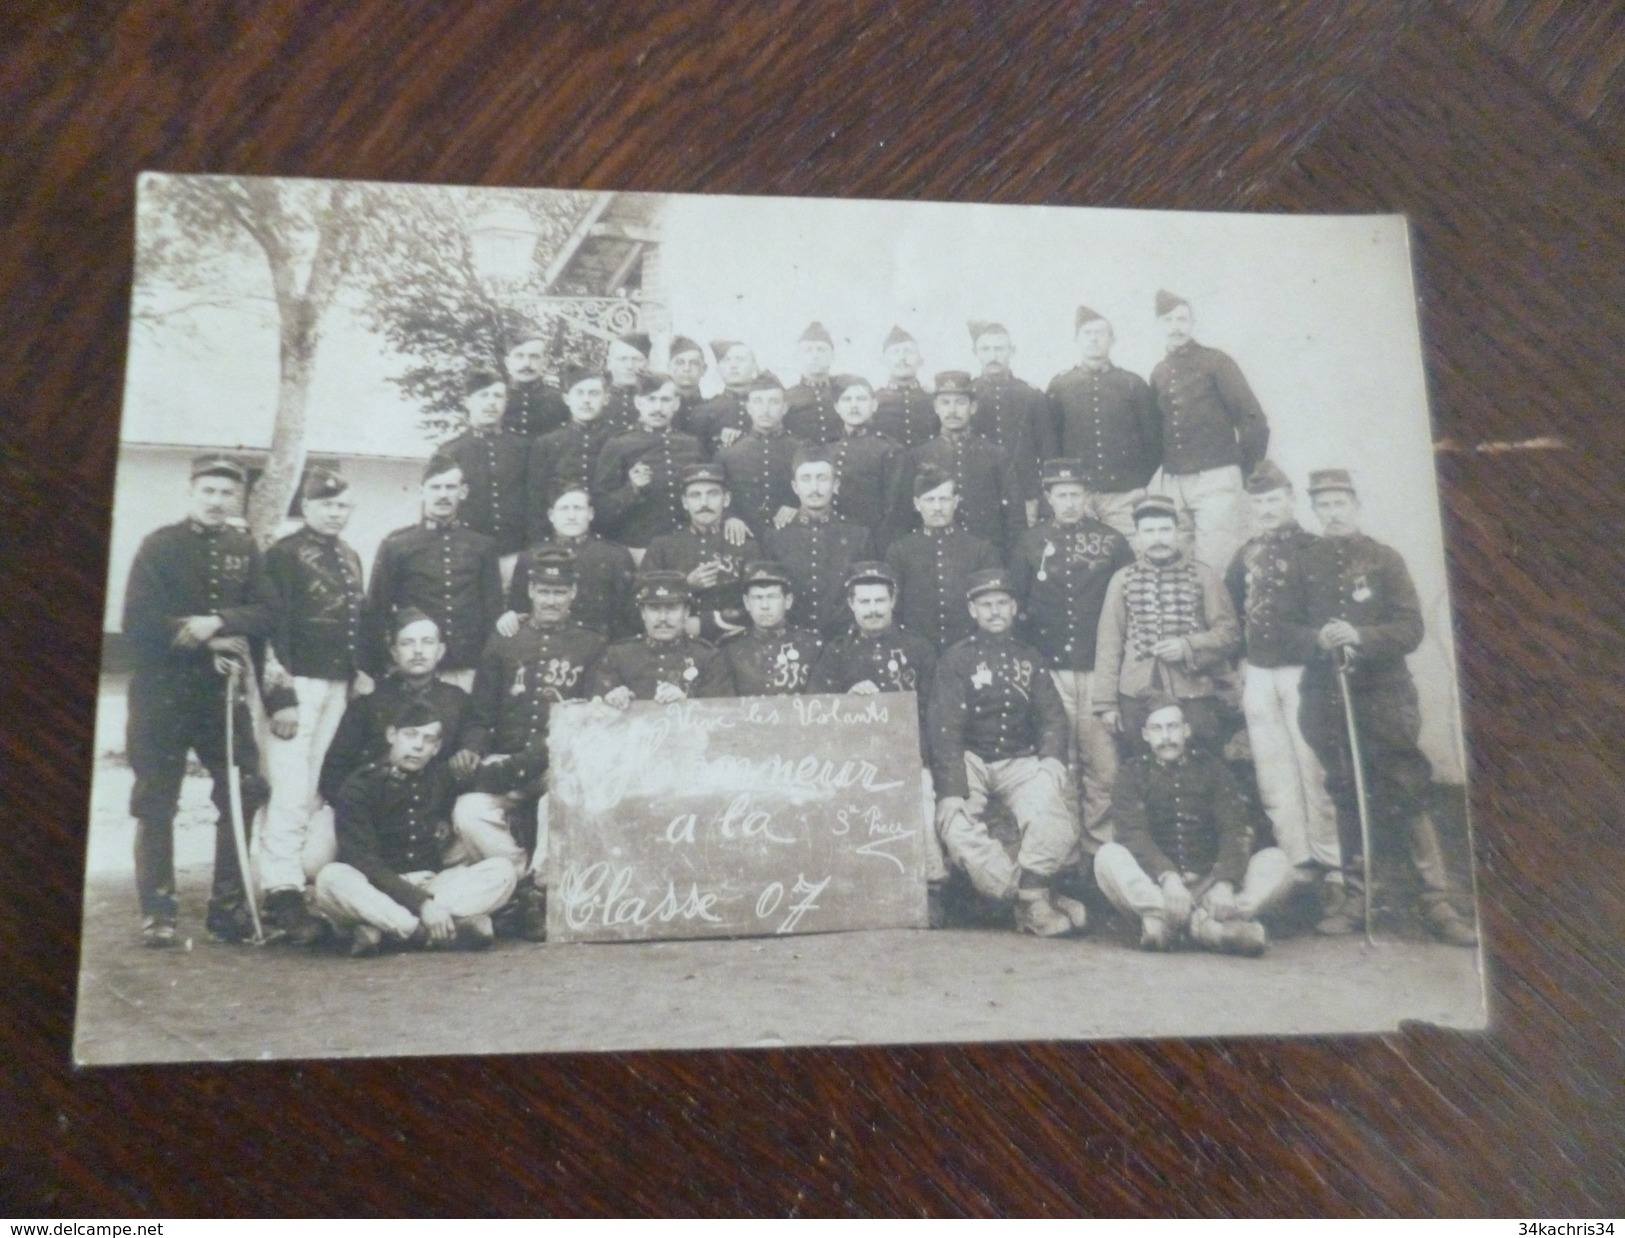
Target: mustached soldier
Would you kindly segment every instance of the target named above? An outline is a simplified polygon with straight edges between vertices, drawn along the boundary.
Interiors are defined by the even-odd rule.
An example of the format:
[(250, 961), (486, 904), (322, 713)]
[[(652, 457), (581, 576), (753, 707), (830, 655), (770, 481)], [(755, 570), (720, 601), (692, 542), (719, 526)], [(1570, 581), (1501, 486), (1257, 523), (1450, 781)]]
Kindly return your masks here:
[(747, 565), (742, 587), (744, 607), (750, 625), (724, 641), (720, 647), (730, 669), (736, 696), (781, 695), (805, 692), (812, 667), (818, 658), (822, 644), (816, 631), (788, 625), (787, 620), (797, 601), (790, 577), (778, 563), (759, 561)]
[[(166, 948), (175, 942), (174, 824), (189, 750), (194, 750), (213, 781), (212, 795), (218, 814), (212, 891), (206, 919), (207, 930), (223, 940), (243, 940), (252, 930), (231, 830), (225, 733), (226, 685), (225, 658), (249, 664), (249, 639), (269, 636), (277, 623), (278, 605), (252, 537), (228, 523), (241, 509), (246, 474), (233, 460), (205, 456), (192, 463), (187, 518), (147, 535), (134, 558), (125, 597), (122, 628), (132, 647), (136, 668), (130, 685), (127, 746), (135, 781), (129, 809), (136, 822), (135, 867), (144, 945)], [(239, 701), (235, 715), (235, 761), (241, 773), (246, 827), (269, 796), (256, 772), (257, 755), (247, 708)]]
[(874, 423), (877, 431), (894, 441), (905, 452), (933, 438), (938, 432), (939, 424), (933, 405), (933, 394), (920, 383), (918, 374), (923, 364), (920, 348), (915, 338), (899, 326), (894, 326), (883, 341), (882, 355), (887, 375), (886, 384), (876, 391), (876, 409)]
[(626, 708), (635, 700), (650, 700), (664, 704), (690, 698), (722, 697), (734, 694), (726, 659), (709, 642), (688, 636), (689, 588), (682, 572), (652, 571), (640, 574), (637, 595), (645, 636), (611, 645), (593, 669), (590, 678), (591, 695), (616, 708)]

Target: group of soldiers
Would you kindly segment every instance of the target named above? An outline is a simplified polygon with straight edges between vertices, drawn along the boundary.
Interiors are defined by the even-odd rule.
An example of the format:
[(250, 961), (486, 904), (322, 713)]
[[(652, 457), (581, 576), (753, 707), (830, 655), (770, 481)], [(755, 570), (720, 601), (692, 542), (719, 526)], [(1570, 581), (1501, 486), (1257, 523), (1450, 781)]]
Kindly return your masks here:
[[(1079, 361), (1041, 391), (1013, 376), (1011, 333), (995, 322), (968, 324), (980, 372), (942, 371), (927, 391), (917, 342), (897, 328), (882, 343), (888, 382), (833, 372), (834, 341), (817, 322), (797, 342), (801, 381), (786, 386), (736, 340), (710, 344), (723, 392), (702, 399), (706, 351), (678, 335), (655, 371), (647, 335), (612, 340), (603, 364), (545, 381), (546, 345), (527, 339), (507, 353), (505, 374), (471, 368), (465, 381), (467, 430), (438, 448), (421, 473), (421, 518), (382, 540), (367, 578), (344, 534), (355, 499), (342, 475), (312, 467), (299, 487), (300, 526), (261, 554), (239, 519), (247, 475), (228, 457), (194, 461), (187, 519), (150, 534), (132, 565), (123, 622), (137, 664), (128, 697), (137, 883), (147, 945), (176, 941), (173, 822), (189, 749), (209, 772), (221, 817), (206, 928), (221, 940), (249, 939), (256, 917), (226, 821), (254, 822), (264, 917), (277, 938), (311, 945), (337, 929), (357, 956), (392, 945), (481, 948), (498, 935), (546, 936), (548, 715), (559, 703), (818, 693), (915, 692), (936, 810), (926, 858), (934, 925), (953, 869), (1024, 931), (1049, 938), (1083, 930), (1089, 884), (1137, 924), (1144, 949), (1192, 946), (1256, 955), (1268, 941), (1262, 920), (1294, 890), (1312, 888), (1321, 933), (1350, 934), (1365, 916), (1361, 825), (1409, 842), (1429, 927), (1449, 943), (1472, 945), (1426, 806), (1432, 771), (1418, 748), (1417, 695), (1404, 659), (1423, 639), (1420, 606), (1402, 558), (1359, 531), (1359, 500), (1346, 470), (1316, 471), (1307, 486), (1321, 536), (1297, 526), (1293, 484), (1267, 458), (1269, 422), (1236, 362), (1194, 340), (1191, 305), (1163, 290), (1154, 305), (1168, 350), (1146, 381), (1112, 363), (1112, 324), (1085, 307), (1074, 318)], [(258, 683), (268, 721), (263, 778), (248, 703)], [(1013, 849), (988, 828), (994, 800), (1015, 823)]]

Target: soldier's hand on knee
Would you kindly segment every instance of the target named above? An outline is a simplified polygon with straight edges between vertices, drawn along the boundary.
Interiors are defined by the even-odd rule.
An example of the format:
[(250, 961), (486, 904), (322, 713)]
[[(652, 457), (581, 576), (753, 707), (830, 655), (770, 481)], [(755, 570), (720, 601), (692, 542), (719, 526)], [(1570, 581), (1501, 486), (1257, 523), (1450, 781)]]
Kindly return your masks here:
[(624, 710), (629, 707), (634, 698), (631, 689), (625, 685), (621, 685), (614, 688), (604, 694), (603, 699), (606, 704), (618, 709)]
[(1181, 924), (1188, 920), (1192, 910), (1192, 896), (1178, 873), (1168, 872), (1161, 877), (1160, 886), (1163, 895), (1166, 919), (1175, 924)]
[(1218, 881), (1208, 890), (1201, 900), (1201, 905), (1217, 920), (1223, 921), (1237, 918), (1240, 913), (1233, 886), (1230, 882)]
[(848, 691), (852, 694), (859, 695), (870, 695), (879, 694), (880, 689), (873, 681), (865, 680), (853, 685)]
[(936, 827), (940, 832), (956, 815), (969, 815), (966, 801), (963, 797), (953, 796), (945, 796), (938, 800), (936, 812)]
[(271, 733), (276, 737), (283, 740), (292, 740), (298, 733), (298, 710), (296, 706), (287, 706), (272, 713), (269, 725)]
[(661, 682), (656, 687), (653, 698), (656, 703), (673, 703), (686, 698), (686, 693), (676, 685), (668, 682)]
[(357, 671), (351, 685), (350, 694), (351, 699), (358, 697), (372, 694), (375, 689), (375, 682), (371, 676), (362, 671)]
[(1121, 721), (1119, 711), (1115, 710), (1107, 710), (1099, 712), (1098, 717), (1103, 728), (1109, 732), (1115, 734), (1121, 732)]
[(455, 933), (455, 924), (451, 913), (437, 903), (431, 898), (419, 908), (419, 918), (434, 942), (448, 942)]
[(520, 616), (518, 612), (510, 610), (501, 615), (495, 625), (497, 633), (505, 637), (514, 637), (519, 630), (520, 622)]

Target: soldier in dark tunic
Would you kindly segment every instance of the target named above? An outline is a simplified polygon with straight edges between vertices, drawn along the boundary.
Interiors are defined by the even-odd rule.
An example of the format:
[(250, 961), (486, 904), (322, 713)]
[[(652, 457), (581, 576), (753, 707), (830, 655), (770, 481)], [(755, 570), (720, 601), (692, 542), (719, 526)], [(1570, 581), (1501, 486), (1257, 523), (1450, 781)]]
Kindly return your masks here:
[(1418, 746), (1420, 719), (1417, 694), (1405, 657), (1419, 647), (1424, 633), (1421, 605), (1402, 556), (1359, 531), (1359, 502), (1347, 470), (1329, 469), (1311, 474), (1309, 491), (1324, 536), (1305, 549), (1300, 560), (1304, 625), (1293, 637), (1294, 646), (1309, 651), (1301, 685), (1300, 721), (1304, 735), (1327, 771), (1326, 785), (1336, 807), (1347, 898), (1316, 927), (1333, 936), (1356, 931), (1364, 917), (1363, 852), (1353, 761), (1337, 673), (1338, 662), (1346, 665), (1363, 767), (1370, 792), (1372, 843), (1396, 847), (1395, 825), (1406, 832), (1409, 852), (1423, 885), (1422, 910), (1429, 929), (1451, 945), (1476, 946), (1477, 931), (1453, 904), (1455, 892), (1427, 806), (1433, 770)]
[(654, 571), (640, 574), (637, 595), (645, 636), (611, 645), (590, 673), (590, 692), (615, 708), (626, 708), (635, 700), (649, 700), (665, 704), (688, 698), (726, 697), (734, 693), (727, 662), (712, 644), (688, 635), (689, 587), (680, 572)]
[(531, 543), (547, 540), (552, 534), (548, 513), (559, 494), (571, 486), (591, 487), (595, 468), (604, 444), (614, 432), (602, 417), (607, 388), (601, 371), (580, 366), (565, 374), (565, 400), (570, 411), (570, 423), (532, 442), (528, 484), (528, 536)]
[(1166, 695), (1152, 699), (1141, 736), (1148, 749), (1124, 763), (1112, 798), (1116, 840), (1101, 847), (1093, 861), (1098, 885), (1117, 909), (1140, 920), (1142, 950), (1165, 951), (1183, 935), (1200, 948), (1252, 956), (1264, 953), (1268, 937), (1259, 919), (1293, 887), (1292, 865), (1280, 848), (1268, 847), (1254, 852), (1250, 811), (1224, 762), (1215, 754), (1190, 749), (1191, 732), (1178, 701)]
[[(1325, 772), (1298, 723), (1302, 670), (1315, 651), (1307, 638), (1307, 621), (1302, 612), (1302, 557), (1317, 538), (1296, 523), (1292, 483), (1271, 461), (1264, 460), (1247, 480), (1246, 489), (1257, 532), (1237, 553), (1224, 580), (1241, 623), (1246, 664), (1242, 701), (1261, 805), (1272, 823), (1275, 840), (1306, 882), (1325, 878), (1340, 885), (1342, 870), (1335, 808), (1325, 787)], [(1342, 893), (1325, 886), (1322, 894), (1329, 908), (1341, 902)]]
[(842, 425), (833, 407), (838, 396), (831, 379), (834, 350), (833, 339), (821, 323), (815, 321), (808, 326), (798, 340), (797, 357), (801, 372), (801, 380), (786, 391), (787, 410), (783, 424), (790, 434), (810, 444), (829, 442), (841, 434)]
[(684, 428), (698, 439), (706, 459), (712, 459), (720, 449), (727, 446), (748, 431), (751, 425), (746, 406), (750, 384), (759, 371), (754, 353), (748, 345), (738, 341), (719, 339), (710, 343), (725, 390), (693, 409)]
[(784, 695), (806, 692), (810, 673), (822, 647), (818, 633), (805, 627), (791, 626), (786, 622), (797, 602), (790, 577), (778, 563), (758, 561), (748, 565), (742, 587), (744, 607), (749, 622), (746, 628), (723, 641), (720, 648), (730, 670), (735, 696)]
[(1222, 574), (1247, 535), (1243, 480), (1268, 451), (1269, 427), (1265, 414), (1239, 367), (1226, 353), (1194, 342), (1192, 309), (1186, 299), (1160, 289), (1155, 300), (1156, 314), (1167, 343), (1167, 354), (1152, 370), (1150, 381), (1158, 418), (1157, 437), (1161, 447), (1160, 469), (1150, 488), (1174, 499), (1182, 527), (1193, 540), (1193, 557)]
[(351, 957), (376, 955), (386, 938), (411, 947), (482, 949), (495, 938), (490, 915), (510, 899), (515, 885), (514, 867), (501, 857), (472, 861), (453, 842), (449, 817), (456, 791), (450, 766), (434, 759), (442, 746), (442, 722), (427, 703), (415, 702), (402, 707), (387, 727), (388, 756), (352, 774), (340, 790), (335, 810), (339, 858), (317, 874), (315, 907), (339, 929), (351, 933)]
[(604, 535), (632, 549), (638, 559), (655, 538), (686, 523), (682, 505), (682, 471), (701, 460), (701, 446), (694, 436), (670, 429), (677, 405), (676, 387), (667, 375), (642, 375), (637, 400), (640, 428), (608, 439), (599, 455), (592, 492)]
[(570, 610), (575, 594), (574, 554), (562, 548), (548, 548), (535, 555), (529, 585), (532, 609), (512, 636), (496, 634), (485, 649), (476, 678), (467, 732), (467, 746), (481, 758), (473, 777), (473, 789), (459, 797), (452, 819), (458, 838), (475, 858), (501, 857), (512, 863), (519, 880), (520, 933), (535, 941), (544, 938), (547, 843), (546, 775), (548, 766), (547, 734), (551, 710), (561, 702), (588, 698), (588, 672), (606, 649), (605, 637), (570, 621)]
[[(947, 860), (963, 871), (982, 896), (1013, 904), (1017, 930), (1049, 938), (1084, 928), (1087, 918), (1083, 903), (1050, 892), (1054, 878), (1078, 863), (1078, 826), (1066, 803), (1067, 715), (1038, 654), (1011, 634), (1017, 610), (1008, 572), (993, 568), (973, 574), (964, 593), (978, 630), (946, 651), (937, 664), (928, 715), (927, 744), (937, 799), (936, 825)], [(987, 832), (984, 815), (990, 797), (1000, 798), (1014, 817), (1022, 839), (1015, 859)]]
[(639, 629), (632, 595), (636, 566), (630, 551), (589, 531), (593, 510), (587, 489), (575, 484), (557, 495), (549, 514), (553, 535), (520, 554), (508, 594), (508, 611), (499, 619), (496, 630), (507, 637), (516, 634), (522, 616), (530, 612), (529, 585), (534, 557), (546, 548), (565, 548), (574, 554), (576, 596), (571, 608), (572, 620), (615, 641), (633, 635)]
[[(450, 761), (455, 775), (465, 777), (473, 773), (478, 757), (464, 745), (463, 733), (470, 696), (464, 689), (440, 679), (436, 673), (446, 650), (435, 621), (418, 608), (407, 608), (396, 614), (390, 644), (391, 671), (377, 680), (372, 692), (356, 696), (350, 703), (324, 759), (318, 787), (322, 799), (332, 806), (345, 779), (362, 767), (384, 758), (388, 748), (386, 730), (402, 706), (411, 702), (427, 705), (442, 722), (439, 758)], [(319, 812), (312, 826), (312, 846), (306, 849), (317, 856), (316, 869), (333, 859), (331, 812), (323, 824)], [(327, 841), (325, 852), (320, 841), (324, 835)]]
[(1056, 459), (1045, 463), (1043, 479), (1052, 517), (1024, 533), (1011, 560), (1011, 575), (1024, 618), (1021, 633), (1039, 651), (1066, 709), (1071, 742), (1067, 751), (1075, 788), (1081, 789), (1085, 849), (1092, 852), (1111, 837), (1107, 813), (1117, 766), (1115, 739), (1092, 710), (1097, 631), (1106, 591), (1114, 574), (1135, 561), (1127, 540), (1114, 530), (1085, 514), (1089, 496), (1082, 481), (1083, 467), (1078, 460)]
[(758, 540), (793, 514), (797, 505), (792, 483), (794, 462), (804, 443), (785, 430), (785, 394), (782, 382), (769, 370), (751, 381), (746, 410), (752, 423), (749, 432), (717, 452), (717, 461), (727, 474), (733, 513), (744, 520)]
[(626, 333), (611, 341), (606, 348), (605, 368), (609, 377), (604, 416), (607, 427), (611, 433), (622, 433), (633, 430), (641, 423), (637, 399), (640, 393), (640, 378), (647, 373), (652, 347), (650, 336), (642, 333)]
[(954, 480), (959, 503), (958, 522), (967, 531), (1003, 549), (1012, 547), (1029, 524), (1016, 471), (1003, 450), (971, 429), (977, 406), (969, 374), (959, 370), (937, 374), (934, 402), (940, 425), (939, 435), (907, 452), (900, 470), (897, 496), (893, 503), (893, 540), (913, 526), (908, 501), (914, 475), (923, 468), (933, 467)]
[(850, 621), (844, 602), (845, 584), (854, 563), (874, 558), (874, 549), (868, 528), (834, 517), (835, 473), (825, 447), (803, 455), (796, 463), (793, 488), (800, 503), (792, 519), (779, 528), (771, 530), (763, 541), (771, 555), (789, 575), (797, 598), (797, 619), (826, 638), (837, 635)]
[[(277, 600), (252, 537), (229, 522), (241, 509), (246, 474), (233, 460), (206, 456), (192, 463), (187, 518), (147, 535), (133, 560), (124, 602), (122, 630), (130, 645), (135, 666), (128, 697), (127, 751), (135, 780), (129, 811), (136, 820), (135, 873), (146, 945), (165, 948), (175, 942), (174, 821), (190, 749), (212, 777), (212, 797), (218, 813), (212, 889), (206, 920), (208, 931), (226, 940), (241, 940), (253, 932), (230, 825), (226, 742), (227, 658), (251, 673), (249, 640), (270, 636), (278, 621)], [(258, 759), (248, 708), (239, 700), (234, 717), (235, 762), (241, 773), (245, 827), (269, 796), (257, 772)]]
[(891, 504), (895, 501), (903, 454), (898, 444), (874, 428), (876, 402), (872, 385), (862, 376), (844, 375), (835, 378), (836, 412), (843, 426), (841, 435), (825, 446), (824, 453), (835, 469), (834, 513), (838, 518), (859, 525), (877, 535), (887, 523)]
[(883, 343), (882, 354), (887, 373), (887, 382), (876, 393), (877, 406), (874, 421), (875, 428), (906, 451), (936, 436), (940, 429), (931, 394), (916, 377), (923, 363), (919, 347), (914, 337), (895, 325)]
[(505, 363), (508, 379), (503, 425), (506, 429), (527, 439), (538, 438), (563, 426), (570, 416), (561, 393), (542, 378), (548, 361), (547, 343), (538, 337), (520, 341), (506, 354)]
[(260, 838), (258, 872), (268, 921), (294, 944), (312, 944), (320, 935), (320, 926), (306, 911), (303, 894), (309, 867), (302, 857), (311, 838), (311, 819), (318, 806), (318, 783), (326, 752), (341, 724), (352, 688), (363, 675), (358, 663), (364, 580), (359, 555), (341, 536), (355, 507), (348, 481), (325, 469), (313, 466), (300, 484), (302, 527), (274, 544), (266, 554), (266, 572), (278, 599), (279, 621), (270, 642), (284, 676), (264, 696), (270, 718), (266, 762), (271, 794)]
[(689, 423), (694, 413), (706, 401), (701, 392), (701, 385), (708, 369), (703, 350), (699, 342), (678, 334), (672, 340), (669, 347), (667, 371), (675, 382), (679, 399), (679, 408), (673, 423), (676, 429), (693, 434)]
[(473, 370), (464, 377), (467, 430), (438, 449), (440, 454), (460, 465), (467, 492), (459, 507), (459, 517), (469, 528), (492, 539), (495, 544), (504, 581), (510, 579), (516, 554), (526, 545), (528, 523), (530, 455), (533, 440), (504, 429), (501, 424), (506, 388), (501, 378), (491, 371)]
[(747, 562), (763, 557), (757, 540), (746, 532), (742, 537), (743, 524), (729, 517), (730, 497), (725, 473), (715, 464), (694, 464), (684, 470), (682, 502), (688, 521), (687, 527), (655, 538), (643, 565), (646, 571), (680, 572), (687, 584), (692, 605), (690, 633), (713, 641), (741, 628), (745, 623), (739, 591)]
[(1015, 473), (1018, 499), (1023, 503), (1026, 525), (1036, 520), (1040, 488), (1039, 471), (1042, 460), (1056, 455), (1053, 418), (1047, 398), (1036, 388), (1012, 375), (1011, 362), (1015, 350), (1008, 332), (1000, 323), (971, 322), (968, 327), (981, 372), (974, 382), (975, 408), (970, 430), (1001, 448)]
[(439, 675), (467, 689), (472, 683), (474, 665), (502, 610), (502, 585), (494, 541), (462, 524), (458, 513), (465, 491), (460, 465), (438, 454), (425, 465), (422, 484), (423, 517), (421, 521), (386, 535), (374, 559), (363, 618), (362, 665), (372, 676), (381, 675), (389, 664), (388, 644), (395, 613), (411, 606), (433, 617), (448, 648)]
[(936, 648), (925, 638), (896, 627), (894, 615), (898, 594), (898, 580), (886, 564), (874, 560), (855, 563), (846, 582), (846, 604), (853, 622), (847, 631), (827, 643), (812, 673), (807, 690), (816, 693), (916, 693), (923, 729), (926, 705), (937, 658)]
[(914, 505), (925, 527), (891, 544), (886, 551), (886, 562), (899, 587), (898, 620), (905, 629), (931, 641), (939, 650), (968, 635), (975, 625), (965, 607), (965, 587), (972, 573), (1001, 566), (999, 551), (989, 542), (954, 526), (958, 498), (954, 478), (929, 466), (913, 475)]
[(1160, 462), (1155, 405), (1146, 380), (1111, 363), (1110, 353), (1114, 338), (1110, 322), (1088, 307), (1078, 307), (1075, 318), (1075, 335), (1080, 357), (1079, 365), (1054, 377), (1047, 390), (1061, 457), (1078, 459), (1089, 498), (1088, 515), (1114, 528), (1133, 543), (1132, 510)]

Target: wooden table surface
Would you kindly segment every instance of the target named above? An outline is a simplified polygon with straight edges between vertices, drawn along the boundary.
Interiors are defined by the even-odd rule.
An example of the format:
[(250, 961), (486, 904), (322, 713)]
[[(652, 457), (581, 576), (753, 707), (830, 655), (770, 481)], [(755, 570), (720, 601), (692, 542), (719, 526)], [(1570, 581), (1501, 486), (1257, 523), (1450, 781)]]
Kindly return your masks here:
[[(1625, 501), (1620, 400), (1625, 319), (1625, 9), (1577, 0), (1261, 4), (985, 3), (396, 3), (211, 5), (141, 0), (117, 6), (13, 3), (0, 34), (0, 227), (3, 579), (0, 703), (8, 880), (0, 904), (0, 1214), (42, 1216), (312, 1213), (1250, 1213), (1592, 1215), (1625, 1213), (1625, 691)], [(1418, 1028), (1385, 1038), (448, 1059), (92, 1070), (69, 1067), (86, 804), (109, 510), (130, 286), (133, 179), (141, 168), (497, 184), (1265, 211), (1408, 211), (1415, 230), (1437, 436), (1469, 450), (1441, 455), (1468, 722), (1493, 1028), (1481, 1037)], [(1497, 453), (1473, 446), (1559, 436), (1562, 450)]]

